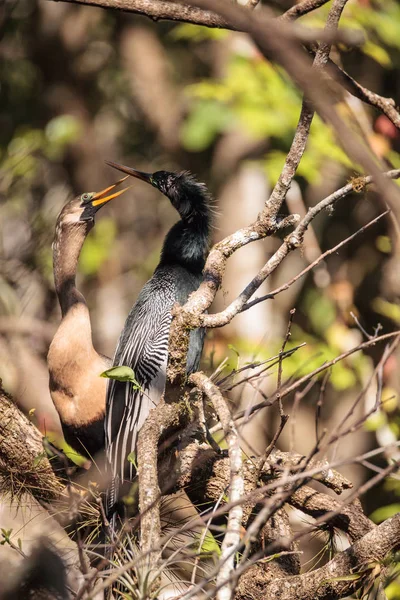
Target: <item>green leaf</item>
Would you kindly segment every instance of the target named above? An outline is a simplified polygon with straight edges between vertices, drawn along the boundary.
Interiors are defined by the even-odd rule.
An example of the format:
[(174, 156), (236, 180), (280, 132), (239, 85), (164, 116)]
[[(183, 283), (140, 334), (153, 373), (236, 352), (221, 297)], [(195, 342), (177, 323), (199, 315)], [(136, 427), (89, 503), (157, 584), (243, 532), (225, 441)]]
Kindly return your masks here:
[(82, 132), (82, 129), (80, 121), (72, 115), (65, 114), (54, 118), (47, 123), (45, 130), (45, 134), (48, 142), (45, 147), (46, 154), (52, 159), (58, 159), (62, 156), (64, 148), (68, 145), (78, 140)]
[(239, 358), (240, 354), (236, 347), (232, 344), (228, 344), (228, 348), (234, 352)]
[(197, 25), (187, 23), (183, 23), (175, 27), (169, 34), (173, 40), (188, 40), (196, 42), (200, 42), (206, 40), (219, 40), (224, 39), (228, 36), (229, 32), (221, 29), (213, 29)]
[(1, 531), (2, 536), (4, 539), (4, 543), (9, 543), (10, 541), (11, 534), (13, 530), (14, 529), (9, 529), (9, 530), (2, 528)]
[(136, 455), (136, 454), (133, 450), (132, 452), (128, 454), (127, 458), (128, 462), (129, 462), (134, 465), (137, 470)]
[(400, 512), (400, 503), (391, 504), (377, 508), (370, 516), (370, 519), (376, 523), (380, 523)]
[(45, 451), (36, 456), (33, 462), (33, 467), (37, 467), (44, 458), (47, 458), (47, 454)]
[(376, 246), (379, 251), (383, 253), (390, 254), (392, 250), (392, 243), (390, 237), (382, 235), (376, 238)]
[(377, 313), (382, 315), (390, 319), (396, 323), (396, 324), (400, 324), (400, 307), (398, 304), (389, 302), (387, 300), (378, 297), (374, 299), (372, 303), (372, 307)]
[(258, 561), (256, 561), (260, 564), (265, 564), (273, 561), (274, 560), (281, 558), (281, 557), (283, 553), (281, 552), (279, 552), (261, 559)]
[(194, 103), (193, 109), (184, 123), (181, 130), (181, 136), (182, 142), (187, 150), (197, 152), (205, 150), (213, 142), (217, 135), (226, 128), (232, 119), (229, 107), (221, 105), (217, 102), (206, 100), (200, 100)]
[(391, 582), (385, 589), (386, 597), (387, 595), (388, 600), (398, 600), (400, 597), (400, 582), (398, 580)]
[(382, 66), (386, 67), (391, 65), (391, 61), (390, 56), (386, 50), (380, 45), (376, 44), (369, 40), (364, 44), (363, 48), (363, 52), (369, 56)]
[(356, 581), (361, 578), (361, 574), (358, 573), (346, 575), (339, 577), (335, 577), (323, 580), (320, 582), (319, 587), (328, 583), (346, 581)]
[(357, 384), (357, 379), (355, 374), (352, 370), (347, 368), (344, 364), (340, 363), (331, 368), (331, 384), (339, 391), (343, 391), (349, 389), (353, 387)]
[[(220, 546), (213, 535), (208, 531), (204, 534), (204, 529), (202, 532), (194, 534), (196, 541), (194, 545), (196, 550), (199, 554), (215, 554), (220, 557), (221, 551)], [(203, 535), (204, 535), (204, 539), (202, 539)]]
[(367, 431), (376, 431), (384, 427), (387, 423), (387, 419), (386, 415), (382, 411), (378, 411), (370, 416), (368, 418), (365, 422), (364, 426)]
[(136, 381), (134, 370), (127, 366), (117, 366), (109, 369), (103, 372), (100, 376), (106, 378), (113, 379), (122, 382), (131, 382), (134, 389), (141, 389), (140, 384)]

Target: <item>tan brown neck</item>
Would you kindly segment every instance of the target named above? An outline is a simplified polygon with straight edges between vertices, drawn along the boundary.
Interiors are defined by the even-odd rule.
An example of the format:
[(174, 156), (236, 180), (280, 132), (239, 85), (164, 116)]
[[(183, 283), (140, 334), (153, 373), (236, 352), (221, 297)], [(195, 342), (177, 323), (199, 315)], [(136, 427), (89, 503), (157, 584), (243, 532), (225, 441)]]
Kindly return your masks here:
[(72, 224), (58, 223), (56, 229), (56, 234), (53, 246), (53, 264), (56, 294), (57, 293), (63, 317), (67, 314), (71, 307), (78, 303), (82, 303), (86, 304), (84, 297), (76, 288), (76, 273), (79, 256), (86, 237), (89, 230), (86, 223), (78, 224)]

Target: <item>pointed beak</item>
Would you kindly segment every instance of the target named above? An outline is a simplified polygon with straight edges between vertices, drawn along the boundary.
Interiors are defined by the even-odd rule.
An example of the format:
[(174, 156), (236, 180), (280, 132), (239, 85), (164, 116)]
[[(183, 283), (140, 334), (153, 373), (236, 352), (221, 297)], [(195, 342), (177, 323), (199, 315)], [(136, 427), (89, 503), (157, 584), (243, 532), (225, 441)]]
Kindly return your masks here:
[(120, 190), (116, 192), (110, 194), (114, 189), (128, 178), (128, 175), (119, 180), (115, 183), (99, 192), (94, 195), (90, 203), (93, 207), (97, 207), (106, 203), (115, 198), (119, 196), (129, 189), (129, 187)]
[(151, 184), (151, 174), (138, 171), (126, 166), (110, 161), (105, 161), (107, 165), (108, 165), (122, 172)]

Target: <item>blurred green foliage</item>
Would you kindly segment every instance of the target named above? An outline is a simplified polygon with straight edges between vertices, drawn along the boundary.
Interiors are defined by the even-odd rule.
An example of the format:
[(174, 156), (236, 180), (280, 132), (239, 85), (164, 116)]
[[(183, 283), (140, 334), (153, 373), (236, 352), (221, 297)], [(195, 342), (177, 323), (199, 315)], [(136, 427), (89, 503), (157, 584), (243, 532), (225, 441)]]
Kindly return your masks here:
[(62, 115), (49, 120), (43, 129), (34, 129), (27, 126), (19, 126), (5, 149), (1, 149), (0, 160), (0, 169), (5, 178), (2, 183), (12, 194), (8, 196), (8, 200), (19, 199), (24, 200), (23, 195), (26, 189), (34, 182), (37, 177), (43, 158), (60, 161), (63, 156), (69, 144), (78, 140), (81, 134), (81, 130), (78, 119), (70, 115)]
[[(216, 136), (234, 126), (241, 127), (246, 134), (258, 139), (272, 138), (274, 149), (265, 156), (265, 167), (271, 181), (276, 181), (279, 176), (297, 124), (301, 105), (301, 95), (282, 70), (275, 65), (262, 60), (257, 56), (244, 56), (236, 53), (231, 59), (227, 67), (225, 76), (220, 80), (207, 79), (187, 87), (187, 94), (192, 101), (190, 113), (182, 129), (182, 141), (189, 150), (204, 150), (215, 140)], [(313, 123), (306, 153), (299, 166), (298, 174), (311, 182), (319, 180), (322, 165), (328, 157), (348, 167), (352, 166), (346, 155), (336, 143), (331, 129), (316, 116)]]
[[(245, 45), (234, 50), (222, 76), (218, 78), (209, 77), (186, 87), (186, 92), (191, 103), (189, 114), (182, 128), (182, 142), (189, 151), (203, 151), (215, 141), (217, 136), (233, 127), (241, 127), (245, 133), (259, 139), (272, 138), (272, 147), (265, 157), (265, 166), (269, 179), (273, 182), (278, 179), (297, 124), (301, 103), (301, 95), (282, 70), (275, 65), (264, 60)], [(378, 62), (384, 67), (392, 67), (393, 59), (386, 46), (400, 48), (400, 8), (397, 2), (384, 0), (370, 5), (353, 2), (347, 6), (341, 21), (342, 26), (363, 31), (366, 40), (360, 50)], [(315, 116), (312, 126), (306, 152), (299, 166), (298, 174), (310, 182), (320, 182), (322, 164), (328, 159), (334, 160), (348, 168), (355, 168), (346, 155), (337, 144), (332, 130)], [(220, 38), (213, 30), (201, 32), (197, 26), (181, 25), (175, 31), (176, 39), (183, 38), (199, 43), (207, 37), (217, 40), (225, 40), (225, 35)], [(329, 8), (329, 3), (319, 10), (304, 16), (303, 23), (323, 28)], [(395, 165), (400, 161), (398, 154), (387, 147), (385, 157)]]

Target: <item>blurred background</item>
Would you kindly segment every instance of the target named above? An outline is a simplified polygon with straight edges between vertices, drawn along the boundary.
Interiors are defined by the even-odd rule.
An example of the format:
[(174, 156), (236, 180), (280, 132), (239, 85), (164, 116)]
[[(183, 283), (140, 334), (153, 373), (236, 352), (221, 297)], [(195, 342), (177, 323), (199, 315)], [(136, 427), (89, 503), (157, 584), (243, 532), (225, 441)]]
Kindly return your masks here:
[[(0, 371), (4, 386), (47, 436), (61, 444), (61, 429), (48, 392), (47, 349), (61, 317), (52, 277), (52, 243), (57, 215), (69, 197), (88, 191), (97, 191), (119, 178), (104, 162), (108, 158), (145, 171), (189, 169), (211, 189), (217, 211), (213, 236), (215, 242), (256, 218), (279, 175), (292, 140), (301, 107), (301, 95), (280, 68), (266, 61), (244, 34), (148, 20), (120, 12), (42, 0), (5, 0), (0, 7)], [(384, 333), (400, 327), (399, 212), (381, 220), (286, 291), (237, 317), (229, 326), (208, 333), (202, 365), (209, 374), (227, 357), (227, 370), (278, 353), (286, 331), (290, 308), (296, 308), (290, 345), (307, 344), (284, 362), (284, 379), (303, 374), (365, 340), (351, 312), (371, 335), (380, 322)], [(143, 182), (135, 181), (130, 192), (101, 210), (81, 254), (78, 283), (89, 304), (96, 350), (111, 357), (129, 309), (157, 264), (163, 237), (178, 217), (167, 198)], [(351, 51), (333, 50), (332, 57), (363, 85), (400, 103), (400, 5), (394, 0), (349, 0), (340, 24), (364, 31), (366, 44)], [(336, 143), (334, 133), (317, 116), (313, 123), (307, 149), (282, 211), (304, 214), (307, 209), (360, 173)], [(290, 255), (260, 291), (259, 296), (289, 280), (313, 260), (386, 209), (377, 193), (364, 191), (349, 196), (315, 220), (302, 249)], [(371, 417), (362, 429), (343, 441), (329, 458), (345, 458), (397, 439), (400, 429), (399, 396), (399, 352), (388, 359), (383, 374), (384, 409)], [(385, 347), (381, 344), (366, 353), (357, 353), (331, 370), (321, 414), (322, 427), (332, 428), (343, 416), (370, 377)], [(337, 107), (351, 130), (363, 137), (388, 167), (400, 167), (400, 134), (386, 117), (350, 96)], [(228, 272), (212, 311), (220, 310), (233, 300), (277, 248), (281, 240), (273, 238), (243, 248), (229, 262)], [(295, 436), (290, 439), (290, 421), (281, 438), (279, 447), (305, 453), (315, 444), (315, 413), (319, 392), (318, 384), (303, 398), (297, 411)], [(379, 521), (399, 509), (400, 485), (393, 478), (364, 499), (365, 510)], [(276, 429), (279, 415), (272, 409), (260, 413), (243, 434), (250, 452), (262, 452)], [(247, 405), (262, 400), (256, 386), (267, 392), (276, 386), (276, 369), (255, 386), (240, 386), (231, 393), (233, 403)], [(358, 484), (372, 476), (371, 467), (343, 467), (343, 473)], [(301, 20), (318, 28), (324, 24), (330, 3)], [(376, 386), (371, 385), (355, 416), (365, 414), (375, 402)], [(290, 7), (293, 1), (275, 1), (277, 14)], [(284, 405), (289, 413), (293, 398)], [(386, 464), (382, 457), (374, 466)]]

